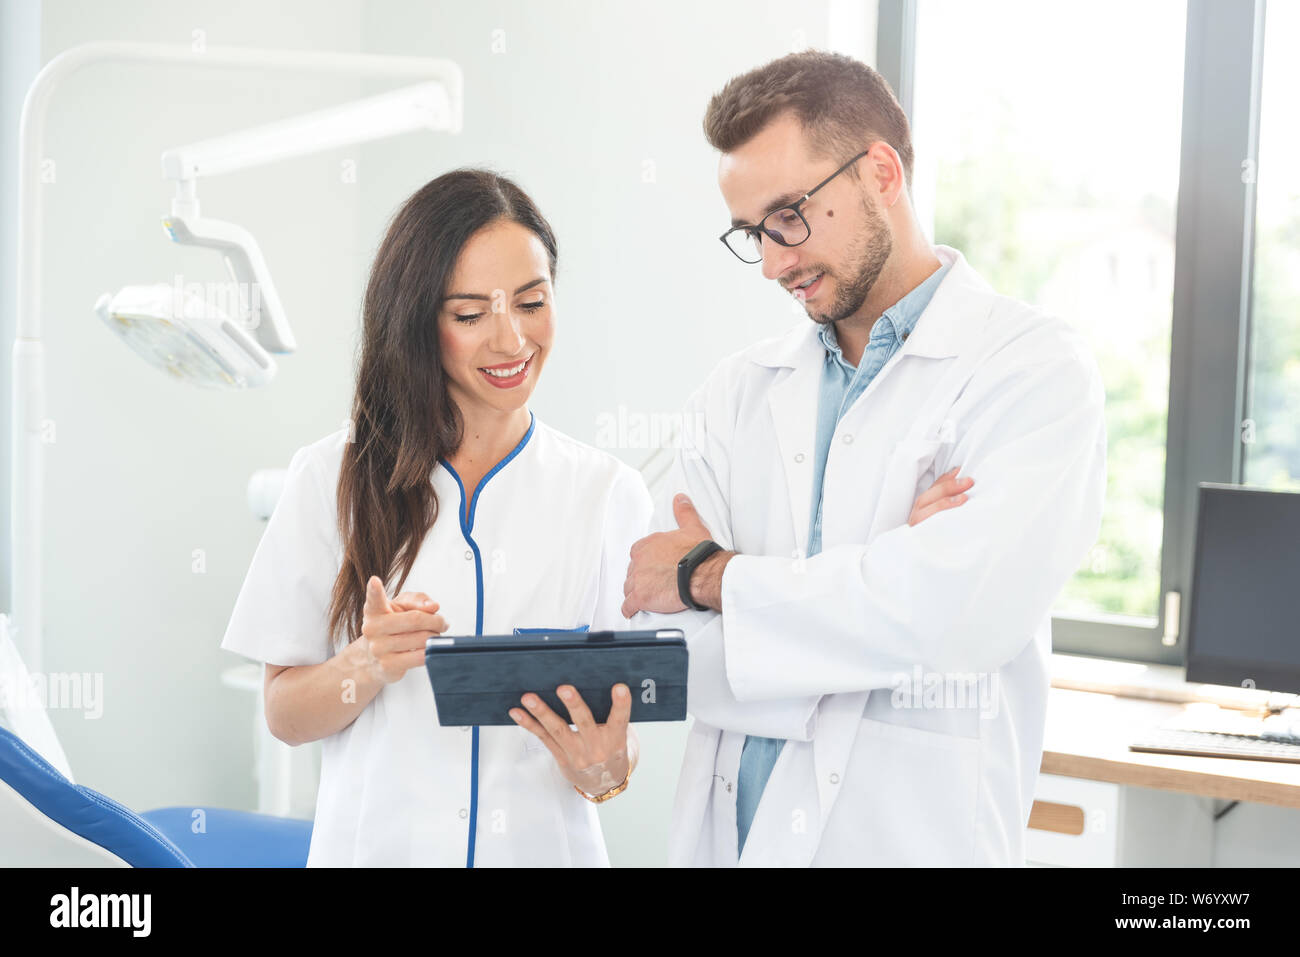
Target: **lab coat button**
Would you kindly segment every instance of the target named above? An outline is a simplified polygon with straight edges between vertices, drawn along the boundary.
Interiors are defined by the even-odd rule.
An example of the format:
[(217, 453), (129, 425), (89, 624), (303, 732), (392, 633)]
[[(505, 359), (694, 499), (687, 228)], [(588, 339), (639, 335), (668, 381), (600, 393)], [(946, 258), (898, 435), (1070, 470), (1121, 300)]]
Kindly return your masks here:
[(471, 550), (466, 550), (464, 554), (465, 560), (469, 561), (473, 559), (473, 555)]
[(852, 434), (845, 434), (843, 437), (844, 444), (851, 444), (853, 440)]
[(468, 810), (464, 808), (461, 808), (458, 813), (460, 818), (465, 819), (468, 815)]
[(795, 453), (794, 459), (796, 463), (802, 463), (805, 457), (803, 453)]
[(832, 785), (839, 783), (839, 774), (832, 772), (829, 776), (829, 780)]

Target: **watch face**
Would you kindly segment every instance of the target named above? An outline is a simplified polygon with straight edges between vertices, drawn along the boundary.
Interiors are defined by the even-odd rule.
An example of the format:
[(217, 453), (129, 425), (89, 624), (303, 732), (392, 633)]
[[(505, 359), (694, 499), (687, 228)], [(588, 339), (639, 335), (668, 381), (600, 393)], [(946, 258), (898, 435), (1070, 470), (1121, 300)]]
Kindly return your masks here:
[(709, 553), (716, 549), (721, 549), (714, 542), (707, 540), (697, 544), (686, 556), (686, 560), (693, 563), (698, 562)]

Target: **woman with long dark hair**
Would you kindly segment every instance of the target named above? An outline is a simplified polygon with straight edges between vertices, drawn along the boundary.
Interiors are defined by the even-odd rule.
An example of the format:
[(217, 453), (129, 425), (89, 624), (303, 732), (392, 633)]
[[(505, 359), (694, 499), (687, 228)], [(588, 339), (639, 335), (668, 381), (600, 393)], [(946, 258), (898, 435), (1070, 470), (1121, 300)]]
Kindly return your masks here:
[(294, 745), (322, 739), (322, 768), (308, 865), (608, 865), (593, 801), (626, 783), (637, 758), (627, 687), (615, 686), (610, 720), (598, 726), (576, 692), (566, 702), (575, 732), (530, 694), (510, 713), (519, 727), (440, 727), (423, 661), (425, 639), (438, 634), (498, 634), (527, 629), (584, 631), (626, 627), (620, 608), (629, 548), (647, 529), (653, 507), (641, 476), (612, 456), (562, 435), (535, 418), (527, 403), (554, 344), (557, 246), (552, 229), (519, 186), (487, 170), (455, 170), (424, 185), (396, 214), (377, 254), (365, 293), (362, 343), (351, 425), (298, 450), (240, 593), (221, 646), (265, 663), (266, 720), (275, 737)]

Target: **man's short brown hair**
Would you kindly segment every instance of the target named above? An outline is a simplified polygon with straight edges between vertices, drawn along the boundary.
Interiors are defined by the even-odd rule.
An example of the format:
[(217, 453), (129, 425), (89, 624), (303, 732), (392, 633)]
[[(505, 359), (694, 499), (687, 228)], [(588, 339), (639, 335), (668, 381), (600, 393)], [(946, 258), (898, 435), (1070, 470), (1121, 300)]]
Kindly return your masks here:
[(789, 54), (731, 79), (710, 101), (703, 122), (707, 142), (724, 154), (745, 144), (779, 114), (793, 110), (810, 139), (815, 151), (842, 163), (877, 140), (884, 140), (899, 154), (909, 191), (912, 183), (913, 154), (908, 121), (892, 90), (876, 70), (852, 57), (826, 51), (810, 50)]

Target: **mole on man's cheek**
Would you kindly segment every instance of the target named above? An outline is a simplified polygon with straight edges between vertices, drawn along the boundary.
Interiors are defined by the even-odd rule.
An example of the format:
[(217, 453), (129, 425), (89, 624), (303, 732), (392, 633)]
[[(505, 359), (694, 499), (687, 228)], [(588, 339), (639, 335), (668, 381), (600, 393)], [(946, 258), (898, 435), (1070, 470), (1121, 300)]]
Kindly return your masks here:
[(829, 209), (827, 211), (827, 216), (829, 217), (833, 217), (833, 210)]

